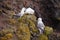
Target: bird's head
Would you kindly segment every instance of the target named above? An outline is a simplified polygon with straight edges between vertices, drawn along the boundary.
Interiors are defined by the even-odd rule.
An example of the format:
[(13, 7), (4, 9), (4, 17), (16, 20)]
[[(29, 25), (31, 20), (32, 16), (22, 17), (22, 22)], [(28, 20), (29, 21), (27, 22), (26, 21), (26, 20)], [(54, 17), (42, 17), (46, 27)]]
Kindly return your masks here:
[(25, 12), (26, 8), (24, 6), (21, 11), (22, 12), (20, 13)]
[(38, 21), (42, 21), (42, 18), (38, 18)]

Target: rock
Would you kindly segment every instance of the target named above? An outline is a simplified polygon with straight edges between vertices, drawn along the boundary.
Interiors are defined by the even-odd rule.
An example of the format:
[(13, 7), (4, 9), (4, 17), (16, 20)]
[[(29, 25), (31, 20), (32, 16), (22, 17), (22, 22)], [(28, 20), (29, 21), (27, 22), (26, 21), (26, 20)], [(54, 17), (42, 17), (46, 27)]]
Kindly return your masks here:
[[(14, 20), (12, 20), (12, 21), (10, 20), (11, 21), (11, 24), (9, 24), (9, 22), (7, 23), (6, 20), (9, 19), (9, 16), (11, 17), (12, 15), (10, 14), (10, 12), (12, 13), (11, 11), (13, 11), (13, 13), (18, 14), (20, 12), (22, 7), (25, 7), (28, 8), (29, 7), (35, 10), (35, 16), (33, 17), (31, 16), (32, 18), (30, 18), (30, 16), (28, 17), (29, 19), (28, 20), (30, 21), (26, 23), (28, 25), (28, 23), (30, 23), (30, 27), (28, 27), (29, 28), (28, 30), (30, 30), (29, 32), (31, 32), (31, 35), (33, 35), (32, 38), (34, 38), (35, 35), (39, 33), (38, 29), (35, 29), (36, 28), (36, 25), (35, 25), (36, 24), (36, 20), (35, 19), (37, 19), (38, 17), (42, 17), (42, 19), (43, 21), (46, 26), (50, 26), (56, 29), (56, 28), (58, 29), (60, 26), (59, 25), (60, 24), (60, 21), (58, 21), (58, 19), (55, 17), (57, 12), (59, 16), (60, 13), (59, 12), (58, 10), (60, 10), (60, 1), (59, 0), (0, 0), (0, 9), (2, 10), (0, 12), (2, 15), (0, 15), (0, 31), (2, 31), (3, 28), (6, 31), (6, 30), (9, 30), (9, 32), (13, 33), (13, 35), (14, 36), (13, 39), (12, 38), (10, 40), (18, 40), (18, 37), (16, 36), (16, 31), (18, 26), (20, 25), (19, 23), (22, 21), (24, 23), (26, 22), (24, 21), (26, 17), (23, 17), (23, 19), (20, 20), (20, 18), (18, 19), (17, 17), (16, 19), (12, 18), (11, 19), (14, 19)], [(1, 40), (9, 40), (9, 39), (7, 39), (7, 37), (5, 38), (5, 37), (3, 37), (1, 38), (1, 36), (0, 36)], [(6, 34), (3, 34), (8, 32), (3, 32), (2, 35), (5, 36)], [(27, 36), (26, 35), (24, 39), (28, 36), (29, 34)], [(14, 20), (16, 20), (16, 23), (14, 22)], [(11, 32), (11, 30), (14, 30)], [(58, 16), (57, 17), (60, 18)], [(24, 26), (23, 28), (25, 28)], [(32, 28), (30, 29), (30, 27)], [(11, 25), (14, 24), (14, 25)], [(25, 30), (26, 33), (26, 30)], [(37, 16), (35, 17), (35, 16)], [(31, 26), (31, 25), (33, 25)], [(58, 28), (57, 27), (58, 26)], [(33, 30), (31, 31), (31, 30)], [(20, 35), (22, 35), (20, 34)], [(9, 15), (8, 14), (9, 14)], [(37, 17), (37, 18), (36, 18)], [(13, 21), (13, 22), (12, 21)], [(31, 24), (32, 23), (32, 24)], [(25, 25), (25, 24), (24, 25)], [(21, 31), (21, 30), (20, 30)], [(24, 30), (23, 30), (24, 31)], [(53, 37), (52, 37), (53, 38)], [(54, 38), (55, 38), (55, 37)], [(58, 39), (57, 40), (58, 40)]]

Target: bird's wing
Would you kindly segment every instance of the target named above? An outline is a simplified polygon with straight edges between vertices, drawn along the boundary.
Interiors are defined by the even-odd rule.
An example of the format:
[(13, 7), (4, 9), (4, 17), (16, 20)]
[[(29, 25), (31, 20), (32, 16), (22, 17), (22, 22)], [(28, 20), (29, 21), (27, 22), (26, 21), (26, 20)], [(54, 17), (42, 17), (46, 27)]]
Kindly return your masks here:
[(25, 12), (26, 13), (30, 14), (34, 14), (34, 10), (31, 8), (27, 8)]
[(42, 29), (46, 26), (44, 24), (39, 22), (37, 25), (38, 28), (42, 28)]

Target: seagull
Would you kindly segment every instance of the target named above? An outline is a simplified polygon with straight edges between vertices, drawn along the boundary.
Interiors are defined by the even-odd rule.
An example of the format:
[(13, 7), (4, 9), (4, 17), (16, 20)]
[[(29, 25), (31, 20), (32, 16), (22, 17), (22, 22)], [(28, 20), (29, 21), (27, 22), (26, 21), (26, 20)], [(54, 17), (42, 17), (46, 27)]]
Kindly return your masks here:
[(30, 7), (28, 8), (23, 7), (20, 13), (16, 14), (17, 17), (21, 17), (25, 14), (34, 14), (34, 10), (31, 8)]
[(40, 34), (44, 34), (43, 33), (45, 26), (42, 20), (42, 18), (38, 18), (37, 22), (37, 26), (40, 32)]
[(25, 13), (26, 8), (24, 7), (23, 7), (20, 13), (19, 13), (16, 15), (22, 17)]
[(29, 8), (26, 9), (25, 13), (30, 14), (34, 14), (34, 10), (33, 9), (29, 7)]

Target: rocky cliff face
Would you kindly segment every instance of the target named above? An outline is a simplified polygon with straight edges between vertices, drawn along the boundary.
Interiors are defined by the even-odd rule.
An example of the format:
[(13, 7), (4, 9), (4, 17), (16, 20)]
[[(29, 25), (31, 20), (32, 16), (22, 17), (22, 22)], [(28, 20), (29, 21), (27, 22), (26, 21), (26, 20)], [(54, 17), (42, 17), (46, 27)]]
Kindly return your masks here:
[[(60, 24), (58, 23), (60, 19), (59, 18), (60, 18), (60, 13), (59, 10), (60, 10), (60, 1), (59, 0), (2, 0), (0, 1), (0, 11), (1, 13), (9, 14), (9, 11), (12, 11), (16, 13), (19, 13), (22, 7), (26, 7), (27, 8), (27, 7), (30, 7), (34, 9), (36, 13), (37, 19), (38, 17), (42, 17), (45, 24), (45, 25), (48, 25), (48, 26), (55, 26), (56, 24)], [(57, 20), (58, 18), (59, 20)], [(55, 24), (55, 25), (54, 24)]]
[[(38, 17), (42, 17), (44, 23), (46, 26), (50, 26), (54, 28), (56, 28), (59, 29), (60, 27), (59, 27), (60, 26), (60, 1), (59, 0), (0, 0), (0, 30), (2, 30), (1, 32), (3, 32), (3, 33), (0, 33), (1, 36), (3, 36), (3, 38), (1, 38), (1, 40), (5, 40), (7, 36), (7, 38), (12, 38), (12, 35), (13, 35), (12, 30), (14, 31), (14, 30), (16, 30), (15, 22), (17, 21), (13, 19), (10, 19), (10, 18), (13, 18), (13, 16), (14, 14), (18, 14), (21, 11), (22, 7), (25, 7), (27, 8), (30, 7), (33, 8), (35, 10), (35, 16), (38, 18)], [(28, 30), (27, 32), (27, 35), (29, 35), (29, 37), (28, 37), (30, 39), (30, 37), (31, 36), (29, 31), (30, 31), (29, 28), (27, 27), (26, 28), (24, 26), (27, 26), (24, 24), (23, 28), (25, 28), (25, 31), (23, 30), (24, 33), (26, 30)], [(14, 33), (16, 33), (18, 37), (22, 36), (23, 37), (21, 34), (19, 34), (21, 31), (23, 29), (21, 28), (21, 30), (18, 30), (18, 32), (16, 33), (16, 31)], [(14, 27), (13, 28), (11, 28), (12, 27), (11, 24), (13, 24)], [(8, 25), (8, 22), (10, 25)], [(14, 34), (14, 36), (17, 36)], [(14, 40), (17, 40), (17, 39), (14, 39)], [(7, 20), (8, 18), (9, 20)], [(9, 23), (10, 21), (11, 23)], [(34, 31), (36, 31), (35, 29)], [(33, 34), (32, 36), (34, 36)], [(9, 21), (9, 22), (6, 21)], [(26, 29), (26, 28), (28, 28)], [(8, 32), (10, 32), (8, 33)], [(4, 33), (6, 33), (4, 34)], [(16, 37), (16, 38), (18, 38)], [(3, 39), (3, 38), (5, 38)], [(36, 19), (35, 19), (36, 20)], [(23, 25), (23, 24), (22, 24)], [(8, 25), (8, 26), (7, 25)], [(18, 26), (18, 25), (17, 25)], [(11, 26), (11, 27), (10, 26)], [(10, 29), (11, 28), (11, 29)], [(6, 29), (7, 29), (7, 30)], [(9, 30), (8, 30), (9, 29)], [(5, 31), (4, 31), (5, 30)], [(18, 33), (18, 34), (17, 33)], [(3, 34), (3, 35), (2, 34)], [(6, 35), (5, 34), (6, 34)], [(5, 36), (4, 35), (5, 35)], [(19, 36), (20, 35), (20, 36)], [(27, 36), (26, 37), (27, 37)], [(15, 38), (15, 37), (14, 37)], [(13, 39), (12, 40), (13, 40)], [(28, 40), (28, 39), (27, 40)]]

